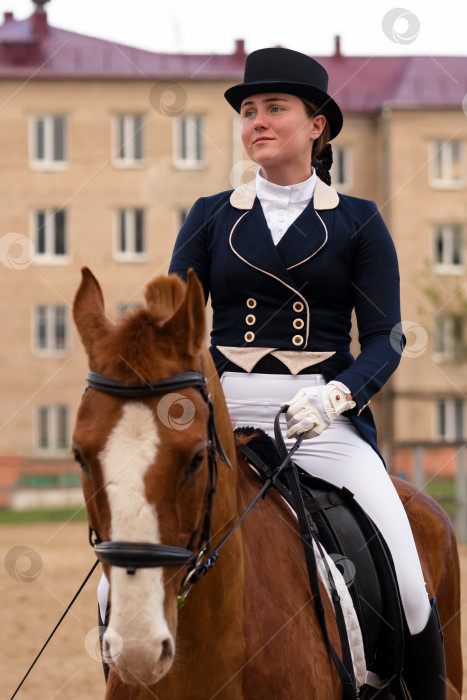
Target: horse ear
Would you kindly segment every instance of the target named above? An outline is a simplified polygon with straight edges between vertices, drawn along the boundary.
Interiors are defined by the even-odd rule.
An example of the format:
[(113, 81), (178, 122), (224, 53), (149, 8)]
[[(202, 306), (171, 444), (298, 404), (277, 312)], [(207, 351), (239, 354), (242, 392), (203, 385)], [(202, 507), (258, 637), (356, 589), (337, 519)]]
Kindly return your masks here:
[(162, 275), (155, 278), (146, 286), (145, 293), (145, 298), (147, 305), (159, 314), (166, 318), (172, 317), (184, 299), (185, 293), (185, 285), (181, 278), (176, 274), (172, 274), (168, 276)]
[(93, 354), (93, 348), (96, 343), (104, 339), (112, 332), (113, 326), (105, 314), (104, 300), (101, 288), (97, 280), (87, 266), (81, 269), (82, 277), (81, 283), (75, 296), (72, 309), (74, 321), (79, 333), (84, 346), (91, 360)]
[(168, 320), (164, 327), (173, 337), (183, 339), (183, 349), (190, 355), (194, 357), (199, 354), (205, 341), (206, 324), (205, 315), (205, 302), (203, 289), (193, 269), (188, 269), (186, 289), (184, 297), (179, 307), (175, 312), (171, 319)]

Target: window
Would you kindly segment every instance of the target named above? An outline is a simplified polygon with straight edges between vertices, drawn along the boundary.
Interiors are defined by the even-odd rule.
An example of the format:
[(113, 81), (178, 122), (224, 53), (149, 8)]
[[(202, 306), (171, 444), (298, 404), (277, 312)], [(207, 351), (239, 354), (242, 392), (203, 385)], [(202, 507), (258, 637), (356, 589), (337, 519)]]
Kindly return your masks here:
[(436, 401), (436, 436), (438, 440), (453, 441), (463, 441), (467, 436), (465, 403), (463, 399), (455, 398), (443, 398)]
[(61, 169), (66, 165), (67, 159), (67, 147), (66, 143), (67, 121), (65, 116), (61, 115), (41, 115), (32, 117), (31, 124), (31, 138), (30, 159), (32, 167), (42, 169)]
[(442, 361), (458, 361), (465, 358), (466, 350), (466, 335), (465, 330), (466, 322), (464, 317), (459, 314), (446, 314), (435, 317), (435, 359)]
[(125, 262), (130, 261), (142, 261), (146, 260), (146, 249), (144, 213), (143, 209), (122, 209), (117, 212), (117, 219), (114, 249), (114, 255), (116, 260)]
[(432, 143), (431, 149), (432, 149), (430, 181), (432, 186), (443, 188), (451, 188), (460, 187), (463, 183), (462, 149), (462, 145), (460, 141), (456, 140), (445, 141), (437, 140)]
[(51, 306), (39, 305), (35, 309), (34, 349), (39, 354), (62, 354), (68, 351), (69, 345), (69, 334), (68, 311), (66, 306)]
[(36, 446), (38, 450), (52, 452), (61, 452), (69, 450), (69, 407), (66, 405), (42, 405), (37, 407), (36, 426)]
[(189, 213), (190, 209), (189, 207), (187, 208), (182, 208), (178, 209), (177, 214), (177, 218), (178, 228), (182, 228), (181, 227), (185, 221)]
[(121, 115), (116, 117), (115, 122), (115, 133), (116, 135), (114, 153), (114, 161), (117, 166), (122, 167), (134, 167), (142, 164), (144, 160), (144, 154), (143, 131), (144, 128), (143, 115), (133, 114), (135, 115)]
[(464, 256), (463, 251), (463, 232), (461, 226), (457, 224), (450, 224), (446, 225), (439, 225), (435, 227), (434, 236), (434, 258), (436, 271), (442, 274), (451, 273), (462, 273), (464, 268), (463, 263)]
[(34, 219), (35, 263), (57, 264), (69, 262), (68, 257), (67, 232), (66, 229), (66, 212), (63, 210), (41, 210), (34, 213)]
[(174, 131), (175, 142), (174, 146), (175, 156), (175, 163), (178, 167), (193, 168), (200, 168), (203, 164), (203, 120), (202, 116), (196, 115), (184, 115), (174, 119)]
[(348, 147), (333, 147), (333, 164), (330, 172), (333, 186), (342, 188), (351, 187), (351, 173), (350, 152)]

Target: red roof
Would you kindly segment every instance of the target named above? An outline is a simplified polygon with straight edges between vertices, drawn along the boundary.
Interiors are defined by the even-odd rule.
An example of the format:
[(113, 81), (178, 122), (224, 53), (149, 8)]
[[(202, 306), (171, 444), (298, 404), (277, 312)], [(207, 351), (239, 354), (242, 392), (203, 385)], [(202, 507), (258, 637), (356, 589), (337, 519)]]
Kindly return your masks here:
[[(151, 52), (49, 26), (44, 10), (36, 10), (30, 18), (17, 22), (11, 13), (5, 13), (5, 21), (0, 27), (0, 79), (81, 79), (182, 80), (221, 80), (234, 83), (242, 80), (245, 55), (243, 41), (238, 41), (234, 54), (172, 54)], [(467, 57), (416, 56), (412, 57), (368, 57), (344, 56), (338, 50), (334, 56), (316, 57), (326, 68), (330, 76), (330, 92), (345, 112), (368, 113), (378, 112), (385, 104), (400, 107), (452, 107), (462, 109), (462, 102), (467, 92)]]

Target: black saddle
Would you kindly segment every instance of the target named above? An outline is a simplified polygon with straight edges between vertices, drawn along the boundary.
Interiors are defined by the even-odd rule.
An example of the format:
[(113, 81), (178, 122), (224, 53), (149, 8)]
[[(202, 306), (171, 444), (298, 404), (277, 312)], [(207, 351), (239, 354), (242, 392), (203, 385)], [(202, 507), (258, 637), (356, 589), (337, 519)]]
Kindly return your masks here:
[[(397, 685), (402, 673), (406, 627), (391, 554), (377, 527), (355, 500), (350, 491), (309, 475), (297, 466), (302, 494), (308, 516), (318, 534), (320, 541), (343, 575), (351, 596), (360, 623), (364, 645), (367, 669), (385, 680), (394, 679), (393, 686), (397, 696)], [(274, 440), (261, 430), (253, 428), (239, 428), (235, 432), (237, 438), (242, 435), (250, 437), (246, 445), (242, 440), (237, 440), (238, 447), (248, 461), (254, 465), (263, 479), (268, 479), (281, 462)], [(293, 507), (291, 495), (280, 476), (273, 484)]]

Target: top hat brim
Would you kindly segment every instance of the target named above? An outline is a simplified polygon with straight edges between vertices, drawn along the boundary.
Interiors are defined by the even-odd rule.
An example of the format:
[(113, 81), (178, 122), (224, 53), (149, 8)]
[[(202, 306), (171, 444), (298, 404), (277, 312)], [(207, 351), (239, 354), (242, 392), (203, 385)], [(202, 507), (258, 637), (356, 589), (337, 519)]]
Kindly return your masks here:
[(243, 100), (252, 95), (270, 92), (279, 92), (293, 95), (303, 99), (306, 99), (316, 105), (319, 110), (327, 118), (330, 128), (330, 139), (335, 138), (342, 129), (343, 121), (343, 115), (337, 103), (325, 92), (318, 88), (305, 83), (300, 83), (282, 82), (276, 80), (270, 81), (251, 82), (236, 85), (226, 90), (224, 95), (229, 104), (239, 113)]

